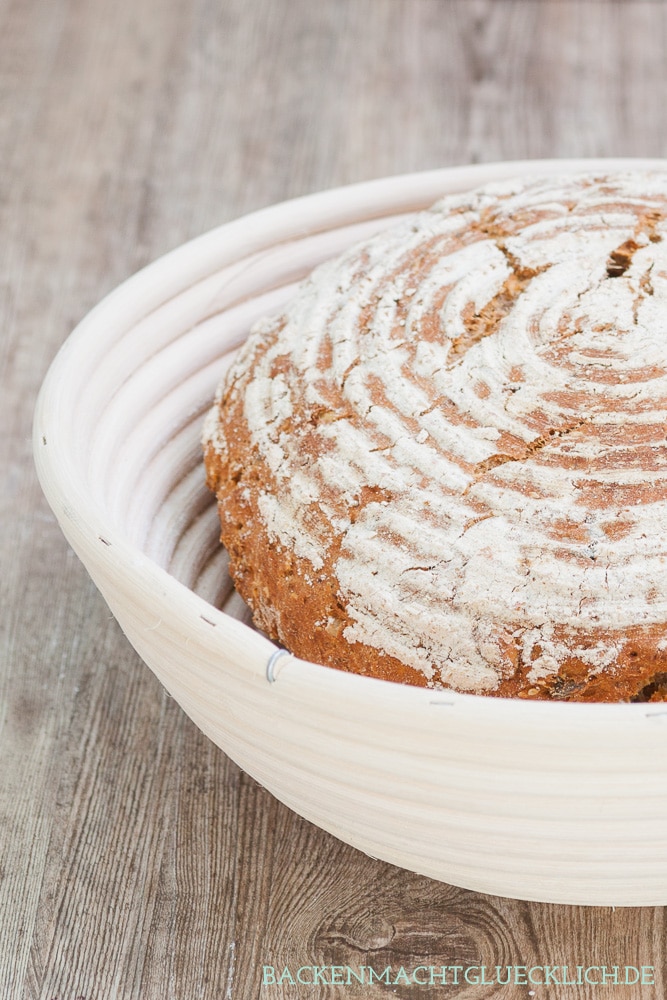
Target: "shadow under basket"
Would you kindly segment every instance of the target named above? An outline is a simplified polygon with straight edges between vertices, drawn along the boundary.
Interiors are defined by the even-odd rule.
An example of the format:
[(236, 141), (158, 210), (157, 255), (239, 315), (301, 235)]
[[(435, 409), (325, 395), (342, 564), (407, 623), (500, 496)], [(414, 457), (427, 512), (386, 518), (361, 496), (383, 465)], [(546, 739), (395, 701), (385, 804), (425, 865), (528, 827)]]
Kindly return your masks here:
[(214, 502), (206, 489), (200, 446), (201, 423), (224, 371), (256, 319), (282, 306), (311, 268), (408, 213), (427, 207), (441, 196), (505, 177), (593, 170), (665, 168), (665, 161), (630, 160), (514, 162), (448, 169), (386, 179), (322, 193), (266, 209), (219, 228), (166, 255), (119, 287), (84, 319), (55, 358), (39, 396), (34, 423), (35, 459), (44, 492), (67, 538), (87, 568), (131, 643), (196, 725), (245, 770), (297, 813), (369, 855), (455, 885), (514, 898), (575, 904), (667, 905), (667, 704), (608, 705), (529, 702), (418, 689), (343, 673), (287, 655), (249, 625), (249, 613), (229, 583)]

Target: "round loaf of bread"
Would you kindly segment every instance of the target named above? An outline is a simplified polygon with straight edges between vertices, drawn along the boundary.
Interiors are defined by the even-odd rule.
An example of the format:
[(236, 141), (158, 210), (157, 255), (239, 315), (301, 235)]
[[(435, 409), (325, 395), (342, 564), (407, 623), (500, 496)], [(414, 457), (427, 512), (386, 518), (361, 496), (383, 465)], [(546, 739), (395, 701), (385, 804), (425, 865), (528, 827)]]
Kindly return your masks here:
[(628, 173), (608, 176), (579, 175), (497, 184), (443, 201), (316, 269), (282, 314), (259, 322), (228, 374), (204, 429), (208, 483), (215, 492), (232, 575), (258, 626), (301, 658), (376, 677), (479, 694), (590, 701), (663, 700), (667, 689), (667, 174)]

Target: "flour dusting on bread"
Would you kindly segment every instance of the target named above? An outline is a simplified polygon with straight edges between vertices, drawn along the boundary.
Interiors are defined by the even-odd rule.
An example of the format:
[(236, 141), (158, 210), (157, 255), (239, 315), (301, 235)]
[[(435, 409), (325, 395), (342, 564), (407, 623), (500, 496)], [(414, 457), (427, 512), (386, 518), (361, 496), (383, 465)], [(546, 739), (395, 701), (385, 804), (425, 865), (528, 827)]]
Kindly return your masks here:
[(283, 313), (258, 324), (227, 376), (203, 432), (209, 480), (218, 497), (222, 528), (237, 586), (254, 610), (257, 622), (301, 657), (390, 679), (479, 693), (527, 697), (621, 700), (662, 697), (667, 665), (667, 174), (630, 173), (605, 176), (588, 174), (496, 184), (469, 194), (450, 197), (316, 269)]

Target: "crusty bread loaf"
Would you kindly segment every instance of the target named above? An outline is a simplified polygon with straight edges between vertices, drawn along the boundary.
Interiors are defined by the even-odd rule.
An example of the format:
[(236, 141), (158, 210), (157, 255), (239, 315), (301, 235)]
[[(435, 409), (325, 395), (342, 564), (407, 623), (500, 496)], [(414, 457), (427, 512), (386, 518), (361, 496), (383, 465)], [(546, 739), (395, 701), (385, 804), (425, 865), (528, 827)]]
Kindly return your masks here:
[(208, 483), (217, 495), (224, 543), (230, 552), (232, 577), (260, 627), (300, 657), (371, 676), (480, 694), (591, 701), (663, 700), (667, 685), (667, 175), (630, 173), (610, 176), (579, 175), (499, 184), (445, 200), (315, 270), (283, 313), (258, 323), (223, 384), (204, 431)]

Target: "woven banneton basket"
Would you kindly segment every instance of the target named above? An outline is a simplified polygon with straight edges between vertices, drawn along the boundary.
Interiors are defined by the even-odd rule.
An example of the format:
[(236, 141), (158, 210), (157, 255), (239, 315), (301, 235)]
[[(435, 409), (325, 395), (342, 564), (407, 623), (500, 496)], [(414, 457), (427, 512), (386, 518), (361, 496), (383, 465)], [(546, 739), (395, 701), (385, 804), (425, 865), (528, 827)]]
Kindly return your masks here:
[(35, 457), (42, 486), (69, 542), (84, 563), (133, 646), (195, 723), (245, 770), (296, 812), (370, 855), (456, 885), (517, 898), (579, 904), (628, 905), (667, 903), (667, 706), (644, 704), (605, 705), (527, 702), (417, 689), (342, 673), (288, 656), (248, 625), (249, 615), (229, 583), (214, 501), (205, 488), (200, 446), (201, 423), (222, 375), (255, 319), (283, 305), (299, 280), (317, 264), (411, 211), (427, 207), (441, 196), (503, 177), (590, 169), (665, 168), (665, 161), (538, 161), (464, 167), (386, 179), (314, 195), (264, 210), (212, 231), (165, 256), (119, 287), (85, 318), (54, 360), (38, 400), (34, 428)]

